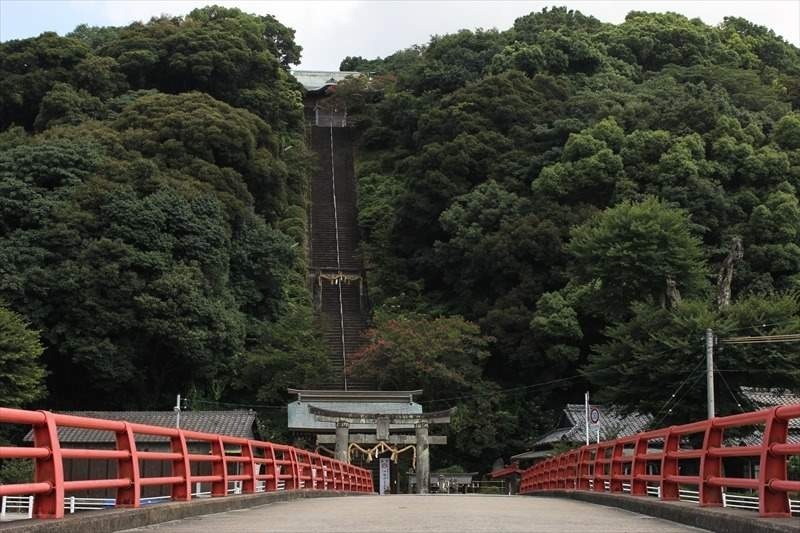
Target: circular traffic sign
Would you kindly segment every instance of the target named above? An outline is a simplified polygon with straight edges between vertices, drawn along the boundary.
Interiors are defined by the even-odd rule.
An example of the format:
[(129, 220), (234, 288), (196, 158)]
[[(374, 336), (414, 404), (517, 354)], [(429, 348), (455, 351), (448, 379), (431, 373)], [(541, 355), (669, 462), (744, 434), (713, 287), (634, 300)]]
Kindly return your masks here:
[(600, 418), (600, 414), (598, 409), (596, 407), (592, 407), (590, 411), (590, 420), (592, 424), (598, 424)]

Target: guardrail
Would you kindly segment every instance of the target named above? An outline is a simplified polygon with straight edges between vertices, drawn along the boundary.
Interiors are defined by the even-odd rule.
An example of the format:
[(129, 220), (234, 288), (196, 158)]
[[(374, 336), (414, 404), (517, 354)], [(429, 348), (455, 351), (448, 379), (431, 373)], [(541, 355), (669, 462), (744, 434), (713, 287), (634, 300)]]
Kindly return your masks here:
[[(32, 515), (38, 518), (60, 518), (64, 516), (65, 494), (76, 491), (116, 489), (115, 506), (140, 507), (143, 503), (141, 493), (145, 486), (168, 486), (172, 501), (188, 501), (192, 499), (192, 485), (199, 483), (211, 484), (211, 497), (221, 497), (229, 494), (229, 482), (241, 482), (241, 493), (254, 493), (262, 482), (265, 491), (305, 489), (373, 492), (372, 476), (368, 470), (308, 451), (286, 445), (179, 429), (37, 411), (0, 408), (0, 423), (32, 426), (33, 447), (0, 447), (0, 459), (31, 459), (35, 461), (34, 482), (0, 485), (0, 496), (36, 495)], [(58, 436), (59, 427), (68, 427), (106, 431), (115, 434), (116, 449), (96, 449), (62, 448)], [(117, 460), (117, 478), (108, 479), (64, 480), (64, 459)], [(138, 451), (135, 435), (163, 436), (169, 443), (170, 452)], [(145, 461), (171, 461), (171, 476), (145, 477), (140, 475), (140, 464)], [(190, 467), (196, 463), (211, 463), (211, 475), (193, 475)], [(210, 453), (190, 453), (187, 443), (205, 443)], [(230, 452), (233, 447), (239, 450), (238, 455)]]
[[(730, 488), (751, 490), (758, 496), (757, 509), (761, 517), (789, 517), (795, 508), (789, 497), (789, 492), (800, 492), (800, 481), (788, 480), (788, 457), (800, 454), (800, 444), (787, 443), (789, 421), (800, 417), (800, 404), (711, 419), (650, 431), (631, 436), (584, 446), (545, 460), (523, 471), (519, 493), (524, 494), (542, 490), (576, 490), (623, 493), (623, 484), (629, 485), (629, 493), (635, 496), (647, 496), (656, 487), (661, 500), (679, 500), (684, 486), (696, 487), (698, 504), (702, 506), (722, 506), (726, 503), (724, 489)], [(724, 446), (724, 431), (757, 425), (762, 433), (761, 444), (748, 446)], [(757, 477), (726, 477), (723, 473), (723, 459), (750, 458), (757, 467)], [(687, 461), (698, 462), (697, 468), (691, 468)], [(692, 441), (700, 445), (691, 447)]]
[[(27, 518), (33, 518), (33, 512), (35, 497), (31, 496), (0, 496), (0, 521), (6, 520), (8, 516), (14, 519)], [(70, 496), (64, 498), (64, 505), (65, 513), (69, 514), (89, 510), (99, 510), (116, 507), (116, 498), (98, 498)], [(195, 483), (192, 494), (193, 498), (203, 498), (212, 497), (210, 483), (207, 490), (203, 490), (205, 484)], [(144, 506), (171, 501), (171, 496), (141, 497), (141, 505)], [(242, 494), (242, 481), (229, 482), (228, 494)], [(260, 481), (256, 484), (255, 493), (265, 492), (266, 486), (266, 481)], [(284, 490), (285, 482), (279, 482), (277, 489), (279, 491)]]

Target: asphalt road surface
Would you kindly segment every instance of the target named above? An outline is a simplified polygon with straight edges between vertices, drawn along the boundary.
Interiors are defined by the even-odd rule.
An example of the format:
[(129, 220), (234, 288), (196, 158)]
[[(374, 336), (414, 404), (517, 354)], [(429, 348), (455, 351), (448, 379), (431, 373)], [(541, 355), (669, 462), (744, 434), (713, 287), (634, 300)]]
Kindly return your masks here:
[(320, 533), (402, 533), (541, 532), (609, 533), (620, 532), (675, 533), (701, 530), (662, 520), (617, 509), (558, 498), (468, 495), (394, 495), (388, 496), (306, 499), (270, 504), (254, 508), (192, 518), (134, 529), (129, 532), (154, 531), (160, 533), (272, 533), (295, 532)]

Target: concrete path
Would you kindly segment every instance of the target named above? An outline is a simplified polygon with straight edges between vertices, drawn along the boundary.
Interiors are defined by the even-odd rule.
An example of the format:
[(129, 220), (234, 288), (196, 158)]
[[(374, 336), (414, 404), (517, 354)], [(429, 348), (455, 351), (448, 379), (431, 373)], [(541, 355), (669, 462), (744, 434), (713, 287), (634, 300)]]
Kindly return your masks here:
[(538, 532), (588, 532), (674, 533), (700, 530), (650, 517), (612, 508), (557, 498), (538, 498), (515, 496), (451, 495), (417, 496), (413, 495), (396, 495), (391, 496), (323, 498), (277, 503), (249, 509), (202, 516), (127, 531), (155, 531), (159, 533), (281, 533), (285, 532), (344, 533), (406, 533), (429, 532), (435, 533)]

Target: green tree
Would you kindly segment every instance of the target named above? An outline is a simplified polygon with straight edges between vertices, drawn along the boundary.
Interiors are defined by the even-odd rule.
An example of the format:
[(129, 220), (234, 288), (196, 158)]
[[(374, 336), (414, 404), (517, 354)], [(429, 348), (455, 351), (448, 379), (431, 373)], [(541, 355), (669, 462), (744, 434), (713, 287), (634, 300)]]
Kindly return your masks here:
[(583, 225), (574, 229), (568, 248), (575, 260), (572, 264), (575, 279), (583, 283), (596, 285), (596, 293), (592, 306), (596, 311), (611, 316), (625, 316), (631, 303), (638, 301), (658, 302), (665, 293), (668, 280), (672, 280), (684, 296), (702, 295), (707, 286), (707, 272), (699, 239), (692, 234), (689, 219), (684, 211), (671, 207), (655, 198), (650, 197), (638, 203), (624, 202), (599, 214)]
[(44, 381), (46, 372), (40, 361), (40, 357), (43, 351), (38, 332), (33, 331), (20, 315), (4, 307), (0, 307), (0, 392), (5, 407), (22, 407), (45, 396), (46, 392)]
[(368, 344), (353, 359), (350, 372), (375, 381), (380, 388), (407, 390), (420, 388), (425, 390), (428, 398), (472, 390), (481, 381), (481, 368), (487, 357), (490, 339), (481, 335), (478, 326), (456, 316), (432, 318), (418, 315), (382, 316), (378, 315), (373, 328), (367, 331)]
[[(606, 331), (609, 342), (596, 345), (588, 364), (582, 369), (595, 388), (598, 400), (618, 406), (626, 410), (654, 414), (656, 425), (686, 422), (704, 418), (705, 408), (705, 363), (704, 330), (712, 327), (717, 336), (774, 334), (795, 331), (800, 324), (797, 294), (768, 296), (748, 296), (722, 311), (715, 311), (706, 301), (688, 300), (667, 309), (643, 303), (634, 304), (631, 319), (614, 323)], [(743, 403), (737, 389), (742, 385), (796, 388), (800, 385), (800, 351), (789, 343), (752, 346), (722, 345), (717, 354), (718, 410), (720, 414), (730, 414), (754, 407)]]
[(784, 116), (779, 120), (775, 127), (774, 136), (776, 142), (782, 147), (789, 150), (794, 150), (800, 148), (800, 117), (795, 112)]

